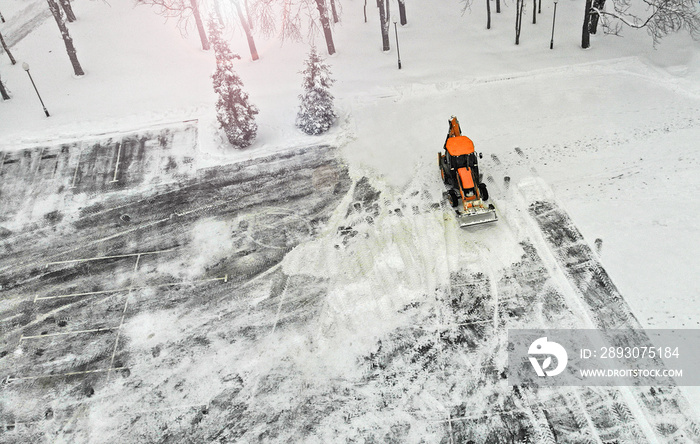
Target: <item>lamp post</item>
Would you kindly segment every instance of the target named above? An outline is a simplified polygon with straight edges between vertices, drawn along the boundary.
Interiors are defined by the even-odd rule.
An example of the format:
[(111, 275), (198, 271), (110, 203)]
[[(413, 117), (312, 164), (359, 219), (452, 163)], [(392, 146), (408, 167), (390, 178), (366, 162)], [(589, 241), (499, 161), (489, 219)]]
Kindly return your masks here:
[(556, 14), (557, 2), (559, 1), (555, 0), (554, 3), (554, 9), (552, 27), (552, 32), (550, 44), (550, 49), (553, 49), (554, 28), (555, 24)]
[(397, 49), (398, 65), (398, 69), (401, 69), (402, 65), (401, 64), (400, 54), (399, 47), (398, 34), (397, 27), (397, 23), (398, 22), (394, 21), (395, 28), (395, 32)]
[(29, 71), (30, 69), (29, 64), (25, 62), (22, 64), (22, 68), (26, 71), (35, 90), (40, 101), (44, 111), (47, 117), (51, 116), (50, 115), (44, 104), (44, 103), (40, 95), (31, 75)]

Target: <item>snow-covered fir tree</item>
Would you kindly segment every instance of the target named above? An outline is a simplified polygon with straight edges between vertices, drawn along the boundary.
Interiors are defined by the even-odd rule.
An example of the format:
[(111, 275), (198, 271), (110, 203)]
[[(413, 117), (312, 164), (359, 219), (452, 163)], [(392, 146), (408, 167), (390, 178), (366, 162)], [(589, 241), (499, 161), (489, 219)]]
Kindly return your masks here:
[(241, 57), (231, 51), (227, 43), (223, 40), (219, 26), (214, 20), (209, 20), (210, 41), (215, 53), (217, 66), (212, 78), (214, 89), (218, 96), (216, 104), (217, 119), (221, 127), (225, 132), (230, 143), (237, 148), (244, 148), (252, 144), (256, 136), (257, 126), (255, 119), (258, 109), (249, 102), (248, 94), (242, 90), (243, 85), (241, 79), (233, 70), (233, 61)]
[(301, 102), (296, 122), (297, 127), (307, 134), (312, 135), (318, 135), (328, 130), (337, 117), (333, 105), (333, 96), (329, 91), (330, 86), (336, 81), (330, 77), (331, 73), (329, 66), (324, 62), (316, 51), (315, 47), (312, 47), (302, 73), (304, 77), (303, 82), (304, 93), (299, 96)]

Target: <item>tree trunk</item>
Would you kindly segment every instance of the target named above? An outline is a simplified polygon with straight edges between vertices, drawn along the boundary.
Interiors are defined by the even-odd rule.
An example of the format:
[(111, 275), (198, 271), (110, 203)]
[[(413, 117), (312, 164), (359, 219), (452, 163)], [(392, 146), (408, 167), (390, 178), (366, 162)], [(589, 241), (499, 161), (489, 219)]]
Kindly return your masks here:
[(501, 13), (501, 5), (500, 0), (496, 0), (496, 13)]
[(491, 29), (491, 18), (490, 1), (492, 0), (486, 0), (487, 18), (487, 29)]
[(333, 55), (336, 51), (334, 46), (333, 39), (330, 26), (330, 22), (328, 17), (326, 8), (325, 4), (325, 0), (316, 0), (317, 10), (318, 8), (321, 23), (325, 38), (329, 55)]
[(367, 0), (365, 0), (364, 5), (364, 22), (367, 23)]
[(5, 20), (2, 14), (0, 12), (0, 21), (3, 23), (5, 23)]
[(50, 9), (55, 19), (64, 41), (69, 58), (73, 67), (74, 72), (76, 76), (81, 76), (85, 74), (77, 58), (76, 51), (71, 37), (64, 21), (63, 20), (59, 7), (55, 0), (47, 0)]
[(223, 15), (221, 11), (220, 3), (219, 1), (215, 1), (214, 3), (213, 1), (214, 7), (214, 14), (220, 26), (223, 27), (224, 25)]
[(200, 38), (202, 46), (202, 49), (206, 51), (210, 49), (210, 44), (207, 37), (201, 17), (198, 6), (197, 1), (199, 0), (189, 0), (192, 7), (193, 13)]
[(595, 14), (591, 14), (589, 28), (589, 33), (592, 34), (596, 34), (597, 32), (597, 27), (599, 19), (599, 18), (598, 14), (593, 13)]
[(389, 25), (388, 27), (388, 22), (384, 6), (384, 2), (382, 0), (378, 0), (378, 4), (380, 16), (380, 22), (382, 37), (383, 47), (383, 51), (389, 51), (390, 47), (388, 31)]
[(390, 0), (386, 0), (386, 6), (385, 4), (386, 13), (386, 17), (387, 27), (389, 27), (390, 21), (391, 23), (390, 10)]
[(233, 2), (235, 6), (242, 26), (246, 35), (253, 62), (254, 61), (259, 59), (259, 57), (252, 34), (242, 10), (239, 0), (234, 0)]
[(0, 43), (2, 47), (6, 53), (9, 57), (12, 64), (12, 65), (16, 65), (16, 60), (15, 60), (6, 43), (2, 35), (2, 33), (0, 33)]
[(72, 7), (69, 0), (59, 0), (61, 6), (66, 15), (66, 19), (70, 22), (74, 22), (76, 19), (76, 17), (72, 9)]
[(246, 14), (248, 25), (251, 31), (254, 29), (254, 25), (250, 12), (248, 0), (244, 0), (244, 6)]
[[(597, 33), (597, 27), (599, 20), (599, 14), (593, 13), (590, 18), (590, 22), (589, 31), (592, 35)], [(600, 11), (604, 8), (605, 0), (594, 0), (592, 7)]]
[(523, 4), (524, 0), (516, 0), (516, 33), (515, 44), (519, 46), (519, 40), (521, 29), (522, 20)]
[(542, 13), (541, 12), (541, 1), (543, 0), (539, 0), (538, 5), (538, 14)]
[(3, 100), (8, 100), (11, 98), (10, 97), (1, 78), (0, 79), (0, 94)]
[(398, 0), (399, 13), (400, 17), (400, 24), (403, 26), (407, 24), (406, 12), (405, 5), (405, 0)]
[(590, 30), (589, 32), (590, 20), (591, 14), (590, 13), (592, 5), (592, 0), (586, 0), (585, 10), (584, 21), (582, 29), (582, 39), (581, 48), (585, 49), (590, 47)]
[(532, 23), (535, 24), (536, 24), (537, 4), (537, 0), (533, 0), (533, 19)]
[(338, 15), (337, 14), (335, 0), (330, 0), (331, 9), (334, 23), (338, 23), (339, 21)]

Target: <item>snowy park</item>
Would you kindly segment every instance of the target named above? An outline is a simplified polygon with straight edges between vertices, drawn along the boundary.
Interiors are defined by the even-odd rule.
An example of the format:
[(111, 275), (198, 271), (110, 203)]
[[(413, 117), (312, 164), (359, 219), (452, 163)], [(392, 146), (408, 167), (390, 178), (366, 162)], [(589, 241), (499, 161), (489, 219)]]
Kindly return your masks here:
[[(121, 0), (3, 0), (0, 4), (0, 390), (0, 443), (157, 443), (700, 443), (700, 389), (686, 385), (546, 386), (509, 383), (509, 332), (521, 329), (700, 329), (700, 178), (700, 4), (690, 0)], [(483, 202), (490, 222), (465, 226), (471, 211)], [(452, 152), (447, 144), (460, 136), (470, 143)]]

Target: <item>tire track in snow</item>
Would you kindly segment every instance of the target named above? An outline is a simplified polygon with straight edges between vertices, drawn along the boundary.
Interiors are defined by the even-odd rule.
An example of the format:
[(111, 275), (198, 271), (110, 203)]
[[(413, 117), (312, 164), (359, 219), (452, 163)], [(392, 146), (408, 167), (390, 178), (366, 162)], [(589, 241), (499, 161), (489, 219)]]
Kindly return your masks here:
[[(522, 212), (527, 211), (532, 219), (523, 221), (540, 254), (547, 258), (551, 272), (560, 277), (556, 280), (565, 288), (570, 287), (566, 293), (570, 301), (580, 308), (580, 313), (584, 315), (590, 328), (641, 328), (626, 302), (614, 285), (595, 255), (565, 211), (555, 203), (551, 190), (540, 180), (531, 181), (520, 187), (517, 198)], [(686, 402), (678, 389), (670, 389), (670, 393), (660, 399), (656, 396), (653, 402), (641, 388), (621, 387), (619, 391), (645, 436), (647, 442), (660, 442), (656, 430), (663, 425), (664, 414), (658, 414), (668, 409), (676, 411), (676, 417), (680, 419), (680, 424), (676, 424), (678, 433), (687, 433), (700, 439), (695, 433), (694, 421), (678, 408), (677, 402)], [(523, 163), (524, 155), (516, 147), (516, 153), (521, 157), (506, 168), (519, 168), (539, 179), (536, 168)], [(665, 407), (655, 406), (660, 400)], [(531, 193), (528, 199), (523, 191)]]

